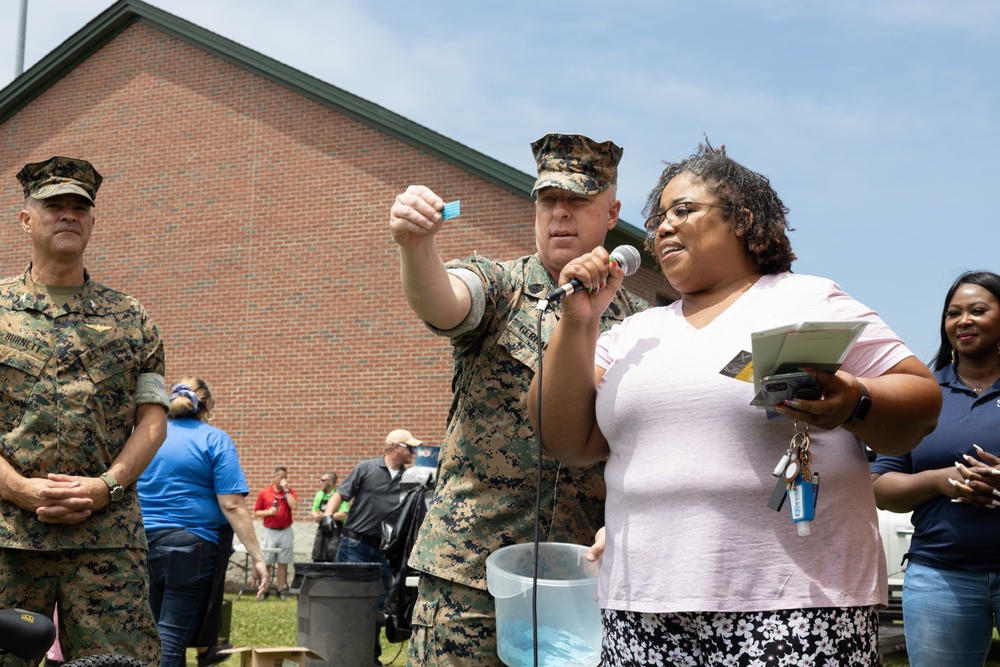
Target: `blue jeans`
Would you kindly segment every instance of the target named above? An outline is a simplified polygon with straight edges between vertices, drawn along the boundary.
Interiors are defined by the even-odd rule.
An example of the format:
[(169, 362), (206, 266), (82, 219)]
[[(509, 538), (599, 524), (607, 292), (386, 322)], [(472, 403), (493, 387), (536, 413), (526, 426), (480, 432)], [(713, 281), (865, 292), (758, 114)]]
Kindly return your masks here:
[(939, 569), (911, 562), (906, 569), (903, 590), (903, 612), (907, 654), (911, 667), (982, 667), (991, 646), (992, 634), (1000, 613), (1000, 578), (998, 574)]
[(391, 573), (386, 559), (383, 552), (379, 549), (359, 540), (343, 535), (336, 554), (335, 562), (348, 563), (377, 563), (381, 564), (380, 575), (383, 585), (383, 593), (378, 597), (377, 608), (379, 614), (383, 613), (386, 595), (390, 582)]
[(150, 603), (162, 644), (161, 667), (184, 667), (186, 659), (185, 652), (190, 641), (195, 637), (205, 612), (213, 579), (217, 549), (216, 545), (185, 530), (167, 530), (148, 533), (150, 545), (147, 557), (150, 583)]
[[(381, 564), (380, 575), (383, 585), (383, 593), (377, 598), (377, 618), (381, 619), (391, 574), (387, 561), (382, 550), (378, 548), (344, 534), (341, 539), (334, 562), (345, 563), (377, 563)], [(378, 627), (382, 625), (381, 620), (378, 620), (376, 630), (374, 652), (376, 662), (381, 654)]]

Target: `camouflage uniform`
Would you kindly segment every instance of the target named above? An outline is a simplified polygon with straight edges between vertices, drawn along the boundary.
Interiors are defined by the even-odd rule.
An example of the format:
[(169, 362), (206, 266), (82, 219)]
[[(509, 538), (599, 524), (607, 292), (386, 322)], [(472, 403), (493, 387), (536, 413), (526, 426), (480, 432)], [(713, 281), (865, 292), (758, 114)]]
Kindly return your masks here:
[[(448, 430), (440, 450), (437, 487), (408, 563), (423, 572), (412, 622), (414, 634), (410, 644), (409, 664), (501, 665), (496, 651), (494, 601), (486, 590), (485, 557), (502, 546), (533, 541), (538, 448), (526, 413), (525, 398), (537, 365), (537, 303), (557, 286), (537, 254), (504, 263), (476, 256), (448, 264), (449, 271), (466, 281), (480, 281), (485, 290), (485, 310), (480, 322), (467, 322), (452, 331), (436, 333), (450, 336), (454, 347), (455, 372)], [(543, 457), (541, 540), (590, 544), (603, 521), (604, 496), (603, 464), (582, 468), (565, 467), (549, 457)], [(602, 319), (601, 331), (647, 306), (642, 300), (620, 289)], [(542, 337), (547, 341), (559, 317), (558, 310), (544, 313)]]
[[(141, 304), (132, 297), (95, 283), (84, 271), (85, 284), (59, 308), (44, 288), (33, 283), (30, 264), (25, 273), (0, 282), (0, 455), (23, 477), (43, 477), (49, 472), (97, 478), (114, 463), (132, 432), (136, 407), (150, 402), (168, 407), (163, 385), (164, 355), (159, 334)], [(145, 558), (146, 543), (137, 492), (129, 487), (122, 498), (74, 525), (41, 523), (33, 513), (5, 500), (0, 505), (0, 607), (19, 607), (51, 615), (55, 601), (60, 607), (60, 640), (68, 650), (67, 660), (91, 654), (119, 652), (158, 666), (160, 657), (159, 639), (149, 606)], [(25, 166), (25, 195), (42, 198), (64, 193), (79, 194), (92, 201), (101, 178), (87, 162), (55, 157), (49, 162)], [(0, 665), (25, 663), (11, 655), (0, 655)]]

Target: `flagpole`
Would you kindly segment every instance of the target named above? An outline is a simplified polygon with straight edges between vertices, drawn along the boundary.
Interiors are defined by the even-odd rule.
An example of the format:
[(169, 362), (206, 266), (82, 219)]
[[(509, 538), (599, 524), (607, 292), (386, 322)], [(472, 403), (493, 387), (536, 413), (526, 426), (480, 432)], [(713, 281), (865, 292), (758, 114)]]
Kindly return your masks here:
[(24, 69), (24, 55), (25, 47), (26, 25), (28, 0), (21, 0), (20, 8), (19, 26), (17, 44), (16, 67), (15, 77), (20, 76)]

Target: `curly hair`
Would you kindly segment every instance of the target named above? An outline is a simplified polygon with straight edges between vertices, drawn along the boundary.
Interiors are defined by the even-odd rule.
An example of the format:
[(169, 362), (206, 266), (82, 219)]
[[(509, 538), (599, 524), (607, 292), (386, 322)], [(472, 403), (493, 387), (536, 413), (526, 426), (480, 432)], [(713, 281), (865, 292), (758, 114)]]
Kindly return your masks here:
[[(699, 144), (696, 153), (679, 162), (667, 163), (642, 212), (647, 218), (659, 209), (661, 196), (667, 184), (678, 175), (686, 173), (699, 180), (724, 206), (725, 215), (731, 219), (731, 229), (742, 228), (747, 254), (764, 275), (789, 271), (795, 258), (786, 231), (793, 231), (786, 218), (788, 211), (766, 177), (745, 167), (727, 156), (724, 145), (717, 149), (713, 148), (706, 137), (705, 144)], [(655, 255), (655, 238), (647, 231), (646, 249)]]
[(944, 300), (940, 325), (940, 344), (933, 367), (935, 371), (944, 368), (952, 363), (953, 349), (945, 327), (945, 321), (948, 309), (956, 291), (964, 284), (972, 284), (984, 288), (1000, 301), (1000, 275), (987, 271), (969, 271), (959, 276), (954, 282), (948, 291)]

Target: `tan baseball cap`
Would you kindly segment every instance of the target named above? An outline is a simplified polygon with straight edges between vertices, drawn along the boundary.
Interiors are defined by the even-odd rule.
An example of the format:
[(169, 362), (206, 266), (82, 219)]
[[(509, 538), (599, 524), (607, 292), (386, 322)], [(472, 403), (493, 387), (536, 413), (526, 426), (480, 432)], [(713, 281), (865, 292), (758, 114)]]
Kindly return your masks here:
[(416, 439), (410, 432), (404, 429), (397, 429), (390, 432), (386, 437), (385, 443), (388, 445), (396, 444), (410, 446), (418, 446), (423, 444), (421, 440)]

